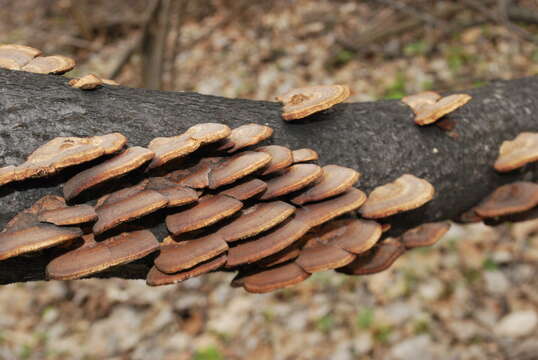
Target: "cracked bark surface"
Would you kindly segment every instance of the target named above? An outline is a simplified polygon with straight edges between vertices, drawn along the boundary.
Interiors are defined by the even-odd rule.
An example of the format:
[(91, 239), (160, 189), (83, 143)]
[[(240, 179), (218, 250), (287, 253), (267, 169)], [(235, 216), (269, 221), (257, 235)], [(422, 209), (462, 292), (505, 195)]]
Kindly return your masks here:
[[(67, 78), (4, 70), (0, 69), (0, 166), (21, 163), (34, 149), (57, 136), (90, 136), (119, 131), (128, 137), (130, 145), (146, 146), (152, 138), (180, 133), (196, 123), (219, 122), (234, 127), (250, 122), (265, 124), (274, 128), (274, 134), (267, 144), (277, 144), (294, 149), (309, 147), (319, 152), (321, 165), (332, 163), (356, 169), (362, 174), (358, 187), (368, 193), (375, 187), (392, 181), (404, 173), (409, 173), (427, 180), (434, 185), (437, 194), (433, 200), (419, 209), (391, 217), (391, 236), (425, 222), (456, 218), (501, 185), (518, 180), (538, 180), (538, 167), (534, 164), (508, 174), (498, 174), (493, 168), (500, 144), (524, 131), (538, 131), (538, 100), (538, 77), (496, 82), (484, 87), (467, 91), (473, 98), (469, 103), (446, 117), (457, 125), (451, 133), (434, 126), (418, 127), (413, 122), (414, 115), (409, 107), (397, 100), (340, 104), (327, 111), (313, 115), (308, 120), (289, 123), (281, 119), (281, 104), (273, 102), (223, 98), (192, 93), (165, 92), (108, 86), (88, 92), (68, 87)], [(12, 184), (0, 187), (0, 229), (13, 216), (47, 194), (61, 194), (61, 184), (73, 172), (67, 171), (57, 176)], [(54, 250), (47, 250), (31, 258), (19, 257), (0, 262), (0, 284), (45, 278), (43, 271)], [(104, 277), (144, 278), (151, 261), (145, 260), (116, 268), (97, 275)]]

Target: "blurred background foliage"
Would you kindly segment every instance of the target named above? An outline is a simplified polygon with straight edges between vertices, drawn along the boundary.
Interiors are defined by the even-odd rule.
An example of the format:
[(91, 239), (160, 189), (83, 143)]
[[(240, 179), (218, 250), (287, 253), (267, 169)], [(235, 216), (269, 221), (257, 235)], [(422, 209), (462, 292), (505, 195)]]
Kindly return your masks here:
[[(399, 260), (391, 270), (371, 277), (353, 278), (331, 273), (317, 274), (301, 285), (266, 295), (251, 295), (229, 287), (230, 275), (215, 274), (165, 288), (147, 288), (143, 281), (99, 280), (21, 284), (0, 288), (0, 359), (188, 359), (203, 360), (255, 358), (260, 359), (538, 359), (538, 235), (538, 223), (530, 222), (493, 228), (480, 225), (454, 227), (438, 246), (415, 252)], [(192, 91), (223, 96), (270, 100), (276, 95), (291, 88), (308, 84), (345, 83), (353, 89), (352, 102), (400, 97), (426, 89), (455, 90), (484, 85), (490, 81), (538, 74), (538, 0), (294, 0), (255, 1), (247, 0), (140, 0), (118, 1), (92, 0), (0, 0), (0, 43), (20, 43), (40, 48), (46, 53), (73, 56), (79, 65), (67, 76), (72, 77), (93, 73), (128, 86), (177, 91)]]

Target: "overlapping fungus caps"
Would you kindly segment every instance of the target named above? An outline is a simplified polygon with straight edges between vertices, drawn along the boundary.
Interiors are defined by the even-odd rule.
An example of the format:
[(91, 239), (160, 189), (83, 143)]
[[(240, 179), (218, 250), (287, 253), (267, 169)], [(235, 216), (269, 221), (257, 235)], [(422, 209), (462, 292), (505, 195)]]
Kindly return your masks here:
[(202, 145), (218, 141), (225, 138), (230, 135), (231, 129), (227, 126), (223, 124), (213, 123), (203, 123), (191, 127), (184, 133), (180, 135), (171, 137), (159, 137), (154, 139), (148, 144), (148, 148), (155, 153), (155, 157), (149, 165), (149, 169), (155, 168), (163, 165), (173, 160), (184, 157), (189, 154), (195, 151)]
[(226, 195), (242, 201), (247, 200), (263, 192), (267, 189), (267, 184), (263, 181), (259, 179), (252, 179), (221, 192), (222, 195)]
[(218, 234), (220, 234), (225, 241), (232, 242), (244, 239), (256, 235), (269, 229), (277, 225), (285, 220), (295, 212), (295, 207), (282, 201), (276, 201), (272, 202), (258, 204), (244, 210), (242, 210), (242, 214), (235, 220), (218, 230)]
[(538, 184), (527, 182), (516, 182), (514, 183), (505, 185), (500, 187), (487, 197), (478, 205), (473, 209), (476, 214), (482, 218), (487, 218), (498, 217), (526, 211), (538, 206)]
[(41, 55), (41, 51), (37, 49), (30, 47), (22, 45), (10, 44), (0, 45), (0, 68), (4, 68), (12, 70), (21, 70), (22, 67), (28, 63), (34, 58)]
[(499, 155), (494, 166), (497, 171), (502, 172), (506, 172), (514, 170), (523, 166), (528, 163), (538, 161), (538, 133), (524, 132), (517, 136), (514, 140), (503, 142), (500, 148)]
[(133, 220), (147, 215), (167, 206), (168, 202), (167, 198), (156, 191), (152, 190), (143, 190), (134, 195), (123, 200), (101, 206), (97, 210), (98, 220), (94, 225), (92, 230), (94, 234), (100, 234), (113, 228), (125, 222)]
[(382, 234), (382, 226), (376, 222), (371, 220), (355, 219), (344, 219), (332, 221), (324, 225), (315, 232), (316, 241), (323, 244), (329, 244), (343, 249), (354, 254), (360, 254), (365, 252), (374, 246), (380, 238)]
[(376, 188), (371, 192), (366, 202), (359, 210), (360, 214), (366, 218), (381, 218), (390, 216), (400, 212), (411, 210), (419, 207), (423, 205), (434, 197), (435, 191), (432, 185), (425, 180), (409, 174), (404, 174), (393, 182)]
[(440, 98), (439, 94), (429, 91), (409, 96), (402, 98), (402, 101), (411, 107), (416, 114), (415, 123), (419, 125), (425, 125), (433, 123), (445, 115), (450, 113), (467, 103), (471, 98), (471, 96), (464, 94), (456, 94)]
[(91, 90), (97, 88), (97, 87), (102, 85), (103, 83), (102, 79), (93, 74), (89, 74), (79, 78), (72, 79), (69, 81), (69, 85), (74, 88), (77, 88), (83, 90)]
[(261, 175), (267, 175), (283, 169), (289, 166), (293, 163), (293, 158), (291, 150), (285, 147), (276, 145), (271, 145), (269, 146), (260, 147), (254, 150), (259, 151), (267, 153), (271, 156), (271, 160), (261, 173)]
[(213, 234), (190, 240), (183, 240), (173, 243), (166, 243), (161, 245), (159, 256), (155, 260), (155, 266), (162, 272), (169, 274), (173, 274), (185, 269), (189, 269), (199, 264), (215, 257), (229, 249), (227, 244), (218, 234)]
[(201, 198), (199, 202), (193, 207), (175, 214), (167, 216), (165, 221), (168, 229), (171, 233), (175, 235), (200, 229), (206, 227), (232, 215), (239, 211), (243, 206), (242, 202), (233, 198), (223, 195), (208, 196), (210, 195)]
[(153, 158), (154, 154), (152, 151), (141, 147), (130, 147), (120, 154), (113, 158), (91, 168), (83, 171), (79, 173), (66, 182), (63, 188), (64, 197), (69, 200), (74, 198), (84, 191), (111, 179), (116, 178), (136, 169), (143, 165)]
[(450, 228), (450, 223), (446, 222), (434, 222), (432, 223), (426, 223), (419, 226), (413, 229), (407, 231), (402, 235), (401, 240), (403, 244), (407, 249), (419, 247), (431, 246), (438, 242)]
[(214, 258), (198, 264), (188, 269), (177, 272), (172, 274), (168, 274), (160, 271), (156, 266), (153, 266), (148, 273), (147, 278), (147, 284), (151, 286), (158, 286), (171, 284), (189, 279), (189, 278), (198, 276), (217, 269), (224, 265), (227, 257), (226, 254), (221, 254)]
[(295, 218), (300, 221), (312, 227), (320, 225), (339, 216), (357, 209), (361, 207), (366, 200), (366, 195), (358, 189), (352, 188), (345, 193), (334, 198), (317, 203), (306, 205), (297, 210)]
[(198, 196), (195, 190), (185, 186), (178, 185), (167, 179), (162, 177), (153, 177), (148, 179), (147, 183), (145, 183), (145, 188), (148, 190), (154, 190), (164, 196), (168, 200), (167, 207), (173, 207), (180, 206), (192, 203), (198, 201)]
[(267, 126), (254, 123), (250, 123), (238, 127), (232, 130), (230, 135), (224, 139), (222, 145), (217, 149), (222, 150), (226, 150), (231, 153), (249, 146), (257, 144), (265, 140), (271, 136), (273, 132), (273, 129)]
[(294, 89), (283, 95), (275, 98), (283, 104), (283, 111), (282, 118), (287, 121), (304, 118), (312, 114), (329, 108), (343, 101), (348, 98), (350, 94), (350, 88), (346, 85), (323, 85), (319, 86), (313, 86), (298, 88)]
[(287, 263), (289, 264), (279, 265), (272, 268), (255, 273), (241, 278), (240, 282), (246, 290), (252, 293), (265, 293), (296, 284), (303, 281), (311, 275), (306, 272), (299, 266), (295, 263)]
[(275, 229), (256, 238), (248, 240), (238, 245), (232, 246), (228, 251), (227, 267), (233, 267), (242, 264), (252, 263), (277, 253), (289, 246), (303, 236), (311, 228), (307, 224), (292, 218)]
[(261, 197), (262, 200), (266, 200), (282, 196), (292, 192), (297, 191), (309, 185), (322, 176), (322, 170), (318, 165), (312, 164), (296, 164), (286, 169), (280, 175), (267, 180), (267, 189)]
[(318, 245), (303, 248), (300, 253), (299, 257), (295, 261), (302, 269), (309, 273), (329, 270), (345, 266), (355, 259), (355, 255), (347, 251), (335, 246), (322, 244), (316, 244)]
[(352, 169), (335, 165), (327, 165), (322, 168), (323, 174), (317, 181), (314, 186), (297, 196), (292, 198), (291, 202), (297, 205), (301, 205), (308, 202), (312, 202), (338, 195), (348, 190), (359, 180), (360, 174), (356, 171)]
[(298, 163), (312, 161), (318, 160), (319, 156), (317, 152), (311, 149), (307, 148), (301, 148), (303, 149), (292, 150), (293, 163)]
[(112, 154), (121, 150), (127, 141), (126, 137), (118, 133), (112, 133), (106, 135), (82, 138), (76, 137), (58, 137), (41, 146), (37, 149), (27, 158), (26, 162), (14, 168), (14, 172), (12, 180), (21, 180), (51, 175), (65, 168), (91, 161), (104, 155)]
[(400, 256), (405, 252), (405, 246), (396, 238), (387, 238), (380, 242), (370, 250), (362, 255), (358, 255), (354, 261), (342, 268), (337, 270), (341, 272), (352, 275), (365, 275), (380, 272), (390, 267), (396, 260)]
[(60, 75), (65, 73), (73, 69), (76, 64), (74, 60), (68, 57), (59, 55), (52, 55), (54, 56), (38, 57), (34, 58), (21, 68), (21, 70), (34, 73), (45, 74), (56, 74)]
[(47, 274), (50, 279), (62, 280), (77, 279), (98, 272), (105, 270), (111, 267), (131, 262), (144, 257), (153, 252), (159, 249), (159, 243), (153, 234), (148, 230), (139, 230), (141, 231), (126, 232), (99, 242), (95, 242), (91, 234), (85, 236), (85, 244), (79, 248), (68, 252), (52, 260), (47, 266), (46, 270)]
[(265, 152), (246, 151), (237, 154), (228, 159), (225, 160), (209, 172), (209, 188), (214, 189), (226, 185), (231, 184), (240, 179), (266, 166), (271, 160), (271, 156)]

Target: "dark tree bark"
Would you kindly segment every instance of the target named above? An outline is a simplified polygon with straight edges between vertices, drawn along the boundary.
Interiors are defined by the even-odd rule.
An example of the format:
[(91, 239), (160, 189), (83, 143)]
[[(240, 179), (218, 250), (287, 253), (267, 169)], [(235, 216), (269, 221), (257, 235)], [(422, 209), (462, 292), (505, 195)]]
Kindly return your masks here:
[[(429, 180), (435, 187), (437, 194), (434, 200), (421, 208), (390, 219), (395, 234), (424, 222), (456, 218), (500, 185), (517, 180), (538, 180), (538, 167), (533, 165), (509, 174), (497, 174), (492, 167), (501, 143), (523, 131), (538, 131), (538, 100), (538, 77), (495, 82), (485, 87), (465, 91), (474, 97), (469, 103), (446, 117), (457, 125), (451, 133), (434, 126), (419, 127), (414, 124), (412, 110), (398, 100), (340, 104), (330, 110), (311, 116), (307, 121), (287, 123), (280, 119), (281, 105), (273, 102), (223, 98), (192, 93), (165, 92), (107, 86), (93, 91), (82, 91), (68, 87), (65, 77), (46, 76), (0, 69), (0, 165), (21, 163), (34, 149), (56, 136), (88, 136), (118, 131), (128, 136), (131, 145), (146, 145), (153, 137), (174, 135), (199, 122), (221, 122), (235, 127), (248, 122), (265, 123), (276, 130), (270, 142), (292, 148), (311, 147), (319, 152), (321, 164), (333, 163), (353, 168), (363, 173), (358, 187), (368, 192), (376, 186), (389, 182), (407, 172)], [(12, 217), (46, 194), (61, 194), (61, 177), (8, 185), (0, 188), (0, 229)], [(12, 282), (43, 278), (42, 267), (46, 260), (44, 256), (37, 261), (28, 262), (18, 259), (0, 262), (0, 283)], [(142, 277), (146, 266), (135, 264), (115, 269), (111, 274), (123, 277)]]

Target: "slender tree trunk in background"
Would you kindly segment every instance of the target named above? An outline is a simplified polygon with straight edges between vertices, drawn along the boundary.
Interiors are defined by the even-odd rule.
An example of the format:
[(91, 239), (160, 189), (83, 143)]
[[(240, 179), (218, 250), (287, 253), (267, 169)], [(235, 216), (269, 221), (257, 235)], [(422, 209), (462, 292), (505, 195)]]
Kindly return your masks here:
[[(66, 78), (0, 70), (0, 158), (7, 164), (21, 163), (31, 151), (56, 136), (85, 136), (116, 132), (125, 134), (132, 145), (146, 145), (154, 137), (176, 134), (197, 123), (208, 122), (221, 122), (234, 127), (250, 122), (267, 124), (275, 129), (271, 142), (292, 148), (311, 147), (320, 153), (320, 164), (333, 163), (357, 169), (362, 175), (359, 187), (367, 192), (406, 173), (425, 178), (436, 187), (437, 196), (426, 206), (392, 218), (391, 223), (395, 234), (424, 222), (456, 218), (500, 185), (517, 180), (538, 180), (538, 166), (532, 165), (508, 174), (497, 174), (492, 167), (501, 143), (524, 131), (538, 131), (538, 77), (496, 82), (484, 87), (467, 91), (474, 99), (447, 117), (457, 125), (450, 134), (435, 126), (418, 127), (413, 123), (414, 114), (405, 104), (396, 100), (361, 103), (345, 103), (311, 117), (307, 122), (287, 123), (280, 119), (281, 105), (274, 102), (233, 99), (190, 93), (166, 92), (108, 86), (92, 91), (82, 91), (68, 87)], [(61, 194), (62, 178), (52, 178), (0, 187), (0, 229), (13, 216), (47, 194)], [(0, 283), (43, 278), (43, 264), (48, 260), (45, 255), (32, 263), (16, 258), (0, 263)], [(117, 268), (100, 276), (143, 277), (147, 269), (144, 264), (137, 263)]]

